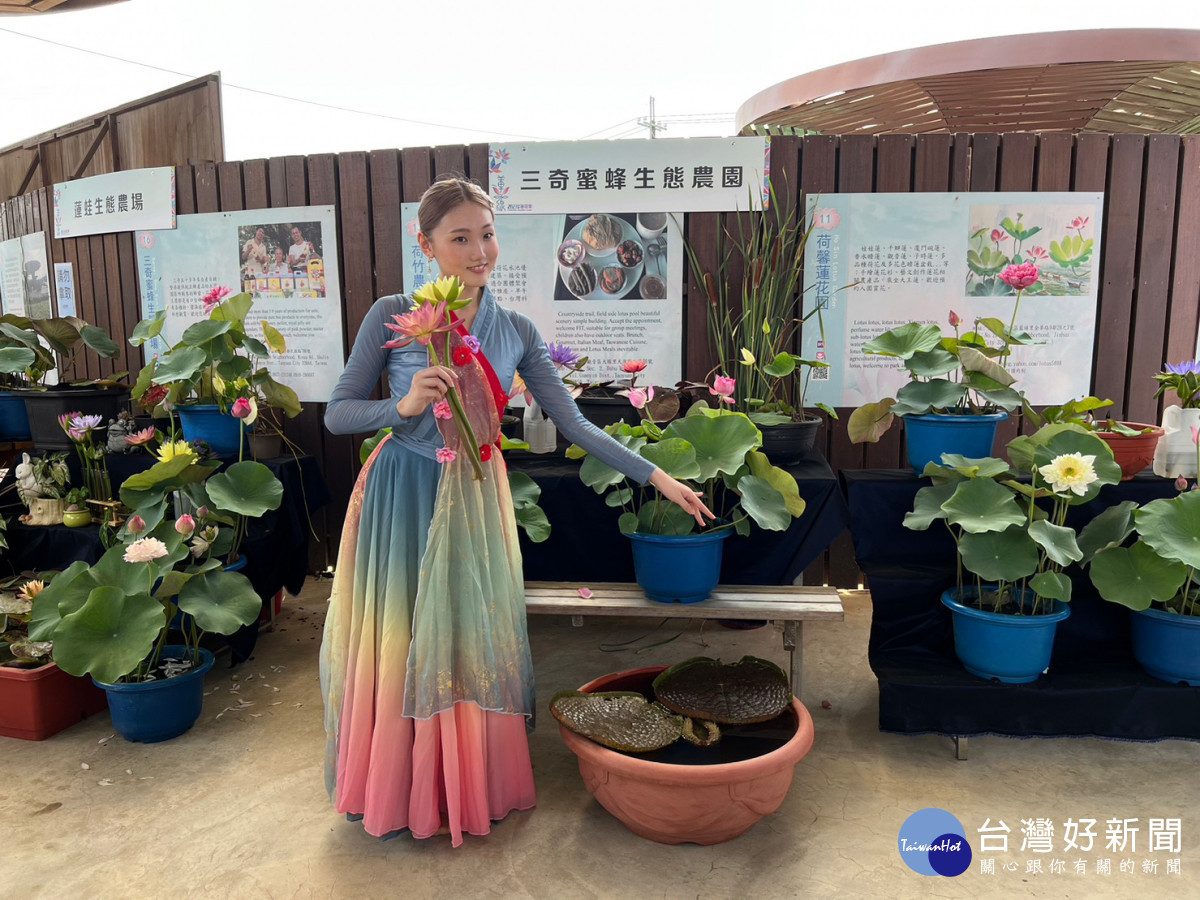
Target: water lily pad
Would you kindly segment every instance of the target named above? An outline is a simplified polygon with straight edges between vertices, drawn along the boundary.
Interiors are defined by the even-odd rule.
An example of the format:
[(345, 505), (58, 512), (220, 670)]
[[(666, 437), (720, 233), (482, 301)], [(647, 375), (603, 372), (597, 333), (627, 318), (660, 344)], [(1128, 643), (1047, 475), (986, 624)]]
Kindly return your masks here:
[(641, 694), (630, 692), (611, 692), (587, 693), (576, 691), (561, 691), (550, 700), (550, 711), (557, 720), (572, 731), (614, 750), (636, 753), (649, 752), (669, 745), (679, 739), (683, 730), (683, 719), (659, 704), (647, 700)]
[(745, 656), (737, 663), (728, 665), (707, 657), (697, 657), (680, 663), (664, 671), (654, 681), (655, 697), (666, 707), (690, 718), (708, 719), (723, 724), (745, 724), (770, 720), (776, 717), (790, 704), (792, 697), (787, 674), (775, 664), (760, 658)]

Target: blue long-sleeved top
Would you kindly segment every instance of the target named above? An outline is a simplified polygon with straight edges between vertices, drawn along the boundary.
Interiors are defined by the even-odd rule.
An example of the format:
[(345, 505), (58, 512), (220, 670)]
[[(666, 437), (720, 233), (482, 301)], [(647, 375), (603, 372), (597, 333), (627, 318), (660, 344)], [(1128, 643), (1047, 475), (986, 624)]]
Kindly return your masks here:
[[(391, 426), (393, 438), (418, 453), (432, 459), (444, 444), (430, 407), (419, 416), (401, 417), (395, 405), (409, 390), (414, 373), (429, 366), (427, 348), (414, 341), (402, 349), (388, 349), (381, 346), (396, 335), (384, 326), (395, 316), (411, 310), (411, 299), (405, 295), (389, 295), (376, 300), (360, 327), (349, 359), (326, 409), (325, 426), (335, 434), (361, 433)], [(534, 324), (526, 315), (501, 307), (485, 287), (471, 330), (503, 386), (511, 385), (518, 369), (531, 393), (565, 437), (641, 484), (646, 482), (656, 467), (622, 446), (584, 418), (563, 383)], [(390, 399), (367, 400), (385, 370), (388, 376)]]

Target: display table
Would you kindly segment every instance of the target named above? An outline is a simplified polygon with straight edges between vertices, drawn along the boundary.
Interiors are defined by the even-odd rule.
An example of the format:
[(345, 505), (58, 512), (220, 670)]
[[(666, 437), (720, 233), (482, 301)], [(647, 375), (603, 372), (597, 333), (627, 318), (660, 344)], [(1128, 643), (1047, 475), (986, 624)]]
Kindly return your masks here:
[[(290, 455), (262, 461), (282, 481), (284, 492), (280, 508), (250, 522), (242, 548), (248, 562), (242, 571), (250, 580), (257, 594), (267, 603), (282, 589), (297, 595), (303, 587), (308, 571), (309, 513), (325, 505), (330, 498), (327, 486), (315, 458), (305, 455), (294, 458)], [(94, 564), (104, 553), (97, 524), (74, 529), (63, 526), (27, 526), (16, 517), (26, 510), (18, 503), (3, 510), (9, 521), (7, 536), (10, 549), (5, 557), (12, 571), (62, 569), (78, 559)], [(147, 453), (109, 456), (109, 470), (113, 485), (119, 485), (130, 475), (148, 468), (154, 461)], [(259, 625), (258, 621), (225, 638), (238, 661), (249, 658), (257, 639)], [(81, 483), (73, 465), (74, 483)]]
[[(539, 544), (531, 543), (522, 530), (521, 539), (525, 578), (532, 581), (609, 582), (634, 582), (632, 555), (628, 539), (617, 528), (621, 509), (606, 506), (604, 497), (579, 480), (580, 462), (559, 456), (510, 453), (505, 455), (510, 469), (528, 474), (543, 490), (539, 502), (553, 527), (549, 539)], [(724, 543), (721, 584), (792, 584), (847, 526), (847, 508), (837, 480), (824, 458), (814, 453), (795, 465), (783, 467), (795, 477), (807, 510), (783, 532), (754, 529), (748, 537), (734, 535)]]
[[(841, 472), (849, 507), (850, 527), (859, 565), (868, 576), (873, 609), (868, 656), (879, 683), (879, 722), (882, 731), (910, 734), (938, 733), (958, 738), (988, 734), (1043, 737), (1094, 736), (1138, 740), (1177, 738), (1200, 740), (1200, 688), (1169, 684), (1144, 674), (1131, 655), (1128, 609), (1099, 599), (1086, 574), (1073, 568), (1073, 598), (1070, 617), (1059, 625), (1049, 673), (1030, 685), (985, 682), (966, 672), (954, 654), (950, 612), (940, 603), (940, 593), (955, 583), (955, 552), (952, 537), (940, 523), (924, 533), (902, 527), (917, 490), (930, 482), (908, 471), (859, 470)], [(1107, 507), (1128, 499), (1142, 503), (1176, 494), (1173, 481), (1143, 473), (1131, 481), (1104, 488), (1095, 502), (1071, 510), (1068, 523), (1077, 529)]]

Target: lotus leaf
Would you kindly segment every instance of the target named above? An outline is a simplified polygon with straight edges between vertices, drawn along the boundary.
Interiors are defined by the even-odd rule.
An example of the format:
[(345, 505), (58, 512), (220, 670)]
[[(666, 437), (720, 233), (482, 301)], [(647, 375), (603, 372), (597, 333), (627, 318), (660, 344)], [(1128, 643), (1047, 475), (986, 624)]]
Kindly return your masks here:
[(782, 494), (766, 480), (753, 475), (745, 475), (738, 481), (737, 488), (741, 496), (741, 505), (754, 521), (763, 529), (776, 531), (784, 531), (790, 526), (792, 515)]
[(1134, 530), (1133, 515), (1137, 505), (1135, 501), (1128, 500), (1108, 508), (1094, 518), (1081, 529), (1078, 539), (1078, 544), (1085, 560), (1090, 560), (1099, 552), (1109, 548), (1122, 545)]
[(186, 346), (198, 346), (228, 332), (232, 328), (232, 323), (225, 321), (203, 320), (190, 325), (183, 333), (182, 341)]
[(211, 477), (206, 484), (208, 495), (219, 509), (237, 514), (255, 517), (263, 515), (266, 511), (278, 509), (282, 500), (283, 486), (267, 466), (257, 462), (243, 461), (229, 466), (226, 470)]
[(1028, 528), (1029, 535), (1038, 545), (1044, 549), (1049, 559), (1063, 567), (1082, 559), (1083, 555), (1077, 544), (1075, 533), (1071, 528), (1056, 525), (1046, 520), (1039, 520), (1031, 523)]
[(977, 349), (970, 347), (962, 347), (959, 352), (959, 357), (964, 371), (971, 373), (978, 373), (1002, 387), (1008, 387), (1017, 380), (999, 364)]
[(854, 443), (868, 442), (877, 442), (880, 438), (892, 425), (894, 418), (892, 410), (896, 403), (891, 397), (878, 402), (865, 404), (854, 411), (847, 421), (847, 433)]
[(676, 479), (694, 479), (700, 477), (701, 471), (696, 458), (696, 450), (689, 442), (680, 438), (666, 438), (658, 442), (646, 445), (640, 449), (641, 456), (661, 469), (667, 474)]
[(202, 347), (182, 347), (157, 360), (154, 364), (153, 381), (160, 384), (168, 384), (193, 379), (207, 363), (207, 355)]
[(681, 438), (693, 445), (700, 471), (698, 480), (707, 481), (722, 473), (733, 474), (743, 465), (746, 453), (761, 446), (761, 434), (746, 415), (722, 410), (702, 409), (699, 415), (691, 415), (673, 422), (664, 430), (664, 439)]
[(899, 358), (907, 360), (917, 353), (932, 350), (940, 345), (942, 338), (939, 326), (916, 323), (908, 323), (881, 335), (863, 345), (862, 352)]
[(922, 531), (927, 530), (934, 521), (947, 518), (942, 505), (954, 494), (958, 487), (956, 481), (922, 487), (915, 496), (913, 510), (907, 513), (903, 521), (904, 527), (914, 530)]
[(1070, 603), (1072, 595), (1072, 582), (1065, 574), (1058, 572), (1044, 571), (1033, 577), (1030, 581), (1030, 586), (1039, 597), (1050, 600), (1057, 600)]
[(1104, 599), (1137, 610), (1147, 609), (1154, 602), (1166, 602), (1175, 596), (1187, 577), (1187, 567), (1181, 563), (1164, 561), (1146, 542), (1139, 541), (1131, 547), (1112, 547), (1097, 553), (1091, 564), (1089, 574), (1094, 585)]
[(897, 392), (895, 405), (892, 411), (897, 415), (917, 415), (926, 414), (935, 409), (946, 409), (955, 407), (966, 394), (966, 387), (961, 383), (941, 379), (922, 382), (909, 382)]
[(180, 610), (194, 617), (198, 626), (205, 631), (221, 634), (230, 634), (257, 620), (262, 610), (262, 600), (255, 592), (249, 580), (237, 573), (214, 571), (201, 578), (190, 578), (183, 586), (178, 597), (178, 605)]
[(976, 534), (986, 532), (1002, 532), (1010, 526), (1019, 525), (1025, 521), (1025, 515), (1012, 492), (991, 479), (977, 478), (967, 480), (957, 485), (955, 493), (942, 505), (949, 523), (958, 525), (966, 532)]
[(1004, 531), (963, 534), (959, 546), (963, 565), (970, 571), (987, 581), (1001, 581), (1012, 582), (1033, 574), (1038, 566), (1038, 547), (1021, 526), (1013, 526)]
[(654, 681), (655, 697), (666, 707), (688, 717), (711, 720), (723, 724), (744, 724), (767, 721), (776, 717), (791, 703), (792, 697), (787, 674), (775, 664), (760, 658), (745, 656), (737, 663), (728, 665), (707, 657), (697, 657), (677, 664), (662, 672)]
[(1160, 556), (1167, 560), (1176, 560), (1194, 568), (1200, 567), (1200, 492), (1190, 491), (1174, 498), (1151, 501), (1133, 514), (1141, 539)]
[(747, 458), (750, 473), (766, 481), (783, 496), (788, 511), (794, 518), (802, 515), (806, 507), (805, 501), (800, 497), (798, 484), (792, 475), (779, 467), (773, 466), (765, 455), (757, 451), (752, 451)]
[(665, 747), (679, 739), (683, 730), (683, 719), (659, 704), (650, 702), (641, 694), (630, 692), (611, 692), (587, 693), (576, 691), (561, 691), (550, 700), (550, 711), (558, 721), (571, 730), (611, 749), (634, 753), (645, 753)]
[[(941, 458), (943, 466), (951, 468), (961, 475), (970, 478), (981, 477), (988, 478), (1010, 473), (1009, 467), (1003, 460), (991, 457), (979, 458), (970, 458), (957, 454), (944, 453)], [(925, 474), (929, 474), (928, 465)]]
[(165, 624), (165, 608), (148, 593), (127, 595), (117, 587), (101, 586), (92, 590), (86, 603), (79, 609), (64, 618), (54, 632), (54, 659), (63, 670), (74, 675), (91, 674), (98, 682), (112, 683), (133, 670), (151, 651), (157, 638)]
[(931, 350), (915, 353), (908, 362), (907, 368), (913, 375), (924, 378), (930, 378), (944, 375), (957, 370), (959, 366), (959, 360), (954, 354), (939, 346)]

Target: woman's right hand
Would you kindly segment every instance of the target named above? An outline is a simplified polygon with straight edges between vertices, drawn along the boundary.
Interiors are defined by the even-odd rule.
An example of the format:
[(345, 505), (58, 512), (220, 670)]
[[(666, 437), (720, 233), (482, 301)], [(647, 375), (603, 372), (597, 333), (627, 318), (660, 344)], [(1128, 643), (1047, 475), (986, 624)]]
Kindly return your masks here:
[(397, 411), (403, 417), (412, 417), (422, 414), (426, 408), (444, 398), (449, 388), (455, 386), (458, 376), (450, 368), (442, 366), (433, 366), (419, 371), (414, 374), (409, 392), (397, 403)]

